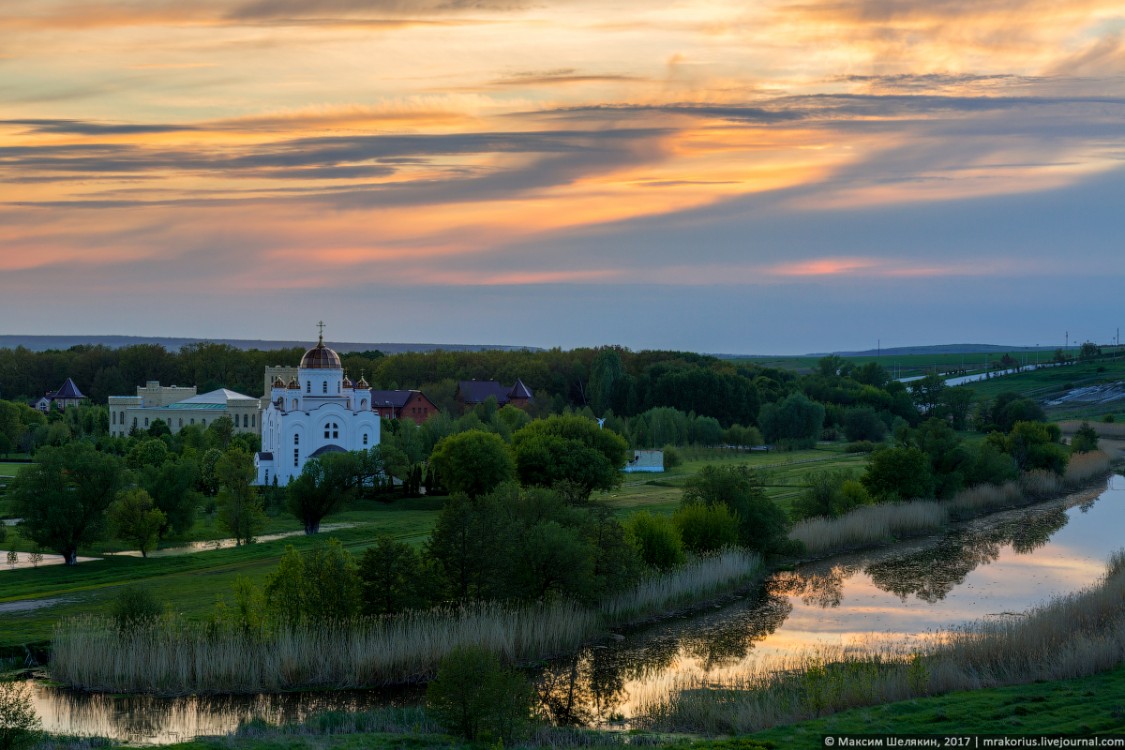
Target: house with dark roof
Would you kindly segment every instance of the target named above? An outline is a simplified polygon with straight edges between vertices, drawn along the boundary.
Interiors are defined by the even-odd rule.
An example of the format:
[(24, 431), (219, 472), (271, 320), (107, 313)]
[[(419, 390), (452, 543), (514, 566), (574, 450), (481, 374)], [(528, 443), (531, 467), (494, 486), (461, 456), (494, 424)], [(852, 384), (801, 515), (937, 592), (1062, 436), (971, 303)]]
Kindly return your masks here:
[(418, 390), (371, 390), (371, 408), (383, 418), (392, 419), (410, 419), (420, 425), (439, 411), (438, 407), (422, 392)]
[(505, 386), (496, 381), (460, 381), (455, 397), (457, 401), (465, 407), (470, 408), (483, 403), (490, 398), (495, 398), (498, 406), (503, 406), (509, 404), (523, 409), (533, 401), (531, 390), (518, 378), (513, 386)]
[(46, 413), (53, 407), (62, 410), (70, 406), (78, 406), (86, 397), (78, 388), (72, 379), (68, 377), (60, 388), (54, 392), (49, 392), (33, 404), (35, 408)]

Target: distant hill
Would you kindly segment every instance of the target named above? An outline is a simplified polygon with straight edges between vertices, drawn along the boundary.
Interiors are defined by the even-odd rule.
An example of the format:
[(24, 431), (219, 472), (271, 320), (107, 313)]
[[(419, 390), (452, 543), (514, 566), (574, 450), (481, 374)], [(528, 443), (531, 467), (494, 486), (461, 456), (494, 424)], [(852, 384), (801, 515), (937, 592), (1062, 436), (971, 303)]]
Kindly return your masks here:
[[(101, 336), (58, 336), (0, 335), (0, 348), (14, 348), (22, 346), (32, 351), (64, 350), (81, 345), (102, 345), (115, 349), (134, 345), (157, 344), (170, 351), (176, 351), (187, 345), (203, 342), (226, 344), (241, 350), (273, 350), (287, 348), (307, 348), (314, 342), (304, 341), (182, 338), (107, 335)], [(333, 349), (341, 353), (379, 350), (387, 355), (405, 352), (425, 352), (437, 350), (454, 351), (481, 351), (486, 350), (519, 351), (523, 350), (540, 351), (535, 347), (478, 344), (380, 343), (328, 342)]]
[(846, 351), (815, 353), (807, 355), (819, 357), (834, 354), (845, 357), (900, 356), (915, 355), (996, 353), (1000, 354), (1008, 352), (1041, 351), (1053, 351), (1055, 347), (1013, 346), (1008, 346), (985, 344), (949, 344), (943, 345), (883, 348), (860, 351)]

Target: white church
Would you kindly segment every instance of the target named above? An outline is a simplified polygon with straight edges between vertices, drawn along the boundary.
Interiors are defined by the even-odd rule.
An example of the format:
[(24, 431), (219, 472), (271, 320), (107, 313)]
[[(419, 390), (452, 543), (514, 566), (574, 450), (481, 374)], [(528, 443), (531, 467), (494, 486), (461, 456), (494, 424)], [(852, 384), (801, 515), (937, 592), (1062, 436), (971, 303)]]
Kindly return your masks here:
[(323, 323), (318, 345), (304, 353), (295, 377), (287, 383), (278, 378), (273, 381), (270, 393), (270, 402), (261, 415), (261, 451), (255, 458), (258, 485), (271, 485), (274, 481), (283, 486), (300, 473), (307, 459), (334, 452), (367, 450), (380, 443), (380, 417), (372, 408), (370, 386), (363, 378), (354, 383), (345, 377), (340, 357), (323, 343)]

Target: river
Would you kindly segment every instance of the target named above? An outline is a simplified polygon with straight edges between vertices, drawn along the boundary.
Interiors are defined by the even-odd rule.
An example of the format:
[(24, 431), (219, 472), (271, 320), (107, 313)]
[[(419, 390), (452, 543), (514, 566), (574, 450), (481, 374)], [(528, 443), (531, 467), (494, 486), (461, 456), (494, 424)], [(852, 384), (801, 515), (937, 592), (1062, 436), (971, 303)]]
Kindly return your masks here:
[[(718, 608), (625, 633), (621, 640), (584, 649), (573, 657), (553, 662), (539, 673), (538, 688), (546, 709), (558, 722), (622, 728), (647, 702), (660, 699), (686, 678), (701, 677), (714, 684), (756, 670), (774, 668), (804, 650), (825, 646), (874, 646), (923, 639), (931, 632), (983, 617), (1012, 617), (1056, 595), (1076, 591), (1097, 582), (1108, 556), (1122, 545), (1121, 530), (1125, 528), (1125, 479), (1116, 475), (1107, 488), (977, 520), (952, 531), (866, 553), (837, 557), (773, 576), (761, 590)], [(352, 709), (416, 699), (417, 690), (171, 699), (136, 696), (87, 695), (35, 684), (34, 699), (45, 729), (55, 732), (88, 733), (141, 743), (165, 743), (229, 731), (254, 715), (272, 722), (298, 720), (312, 712), (329, 708)]]

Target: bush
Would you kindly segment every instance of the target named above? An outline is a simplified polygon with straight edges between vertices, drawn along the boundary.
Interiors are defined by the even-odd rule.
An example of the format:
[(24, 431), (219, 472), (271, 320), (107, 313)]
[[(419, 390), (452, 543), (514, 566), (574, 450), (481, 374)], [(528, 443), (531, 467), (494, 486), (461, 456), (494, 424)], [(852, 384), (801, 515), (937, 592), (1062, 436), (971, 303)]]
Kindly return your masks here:
[(881, 442), (886, 434), (886, 425), (873, 408), (869, 407), (861, 407), (848, 410), (845, 415), (844, 422), (844, 430), (847, 440), (853, 442), (862, 441)]
[(766, 495), (761, 475), (746, 466), (719, 466), (707, 465), (685, 483), (681, 504), (685, 505), (696, 502), (712, 505), (725, 505), (739, 522), (739, 544), (749, 549), (764, 554), (779, 553), (786, 554), (790, 548), (788, 537), (788, 519), (784, 510)]
[(709, 505), (701, 503), (690, 503), (680, 507), (673, 516), (673, 522), (679, 530), (685, 549), (696, 554), (716, 551), (736, 545), (738, 540), (738, 520), (725, 504)]
[(148, 588), (133, 586), (129, 586), (118, 592), (111, 605), (111, 616), (119, 630), (129, 630), (139, 624), (158, 618), (162, 612), (162, 606)]
[(31, 700), (30, 692), (25, 685), (11, 681), (0, 681), (0, 750), (18, 750), (35, 746), (40, 738), (40, 721), (36, 715)]
[(663, 469), (667, 471), (681, 465), (683, 461), (679, 452), (672, 445), (666, 445), (663, 449)]
[(683, 563), (685, 559), (683, 542), (679, 530), (670, 518), (656, 515), (644, 511), (630, 515), (625, 524), (627, 535), (640, 554), (643, 561), (650, 567), (663, 571)]
[(871, 453), (878, 447), (874, 442), (863, 440), (849, 443), (845, 446), (845, 452), (850, 453)]
[(1083, 422), (1071, 441), (1070, 447), (1072, 453), (1085, 453), (1094, 451), (1098, 449), (1098, 433), (1087, 422)]
[(428, 687), (426, 694), (427, 708), (447, 731), (471, 741), (485, 737), (510, 740), (523, 730), (529, 720), (532, 694), (529, 684), (521, 674), (504, 668), (496, 656), (483, 648), (472, 646), (454, 648), (441, 662), (435, 678)]
[(1103, 423), (1115, 423), (1115, 416), (1112, 414), (1107, 414), (1102, 418)]

